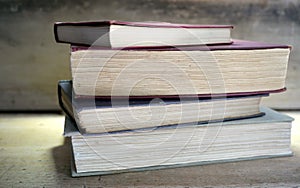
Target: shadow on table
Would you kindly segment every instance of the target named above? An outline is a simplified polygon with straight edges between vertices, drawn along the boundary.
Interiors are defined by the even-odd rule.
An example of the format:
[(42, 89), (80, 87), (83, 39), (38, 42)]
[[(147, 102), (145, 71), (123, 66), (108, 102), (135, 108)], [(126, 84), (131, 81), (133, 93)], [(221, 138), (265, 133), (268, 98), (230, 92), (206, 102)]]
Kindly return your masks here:
[(63, 177), (68, 176), (66, 177), (71, 177), (71, 139), (69, 138), (64, 138), (64, 142), (63, 145), (61, 145), (52, 149), (52, 154), (55, 165), (56, 171), (58, 176), (62, 176)]

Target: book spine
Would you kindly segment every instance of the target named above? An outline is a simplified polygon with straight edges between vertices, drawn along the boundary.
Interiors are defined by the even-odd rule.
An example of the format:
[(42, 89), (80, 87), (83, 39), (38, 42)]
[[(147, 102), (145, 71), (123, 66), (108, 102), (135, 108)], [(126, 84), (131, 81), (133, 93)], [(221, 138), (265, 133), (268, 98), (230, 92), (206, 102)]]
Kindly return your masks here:
[(64, 91), (62, 88), (61, 84), (63, 83), (67, 83), (71, 81), (65, 80), (60, 80), (58, 84), (57, 90), (58, 98), (59, 105), (62, 110), (69, 118), (75, 122), (74, 116), (73, 112), (69, 112), (65, 106), (62, 99), (62, 94)]

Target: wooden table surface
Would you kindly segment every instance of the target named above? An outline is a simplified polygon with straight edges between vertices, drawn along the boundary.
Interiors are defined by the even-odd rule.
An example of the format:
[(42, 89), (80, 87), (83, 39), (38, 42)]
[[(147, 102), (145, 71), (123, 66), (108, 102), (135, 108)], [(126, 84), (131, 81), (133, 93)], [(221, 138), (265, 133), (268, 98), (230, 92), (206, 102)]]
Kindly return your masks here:
[(75, 178), (71, 178), (70, 173), (70, 141), (62, 136), (64, 120), (64, 116), (57, 114), (0, 114), (0, 187), (108, 187), (119, 187), (126, 186), (149, 187), (167, 186), (172, 187), (261, 187), (300, 187), (300, 112), (284, 112), (295, 118), (292, 130), (292, 149), (294, 152), (294, 157), (288, 157), (239, 162), (207, 165), (181, 168), (120, 174), (101, 176)]

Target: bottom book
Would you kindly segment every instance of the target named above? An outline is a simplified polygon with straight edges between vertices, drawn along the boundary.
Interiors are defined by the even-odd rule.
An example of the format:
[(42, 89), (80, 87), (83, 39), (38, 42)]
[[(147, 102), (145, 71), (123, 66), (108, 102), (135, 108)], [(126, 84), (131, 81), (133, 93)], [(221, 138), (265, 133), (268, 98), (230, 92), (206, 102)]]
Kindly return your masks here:
[(201, 124), (193, 123), (148, 129), (124, 131), (117, 132), (85, 135), (81, 135), (73, 121), (66, 116), (64, 136), (71, 137), (72, 149), (73, 153), (72, 158), (72, 177), (95, 175), (100, 175), (126, 172), (150, 170), (198, 165), (215, 163), (257, 159), (284, 156), (291, 156), (292, 152), (290, 148), (291, 130), (291, 126), (292, 118), (267, 108), (260, 109), (267, 115), (260, 117), (233, 121), (205, 124)]

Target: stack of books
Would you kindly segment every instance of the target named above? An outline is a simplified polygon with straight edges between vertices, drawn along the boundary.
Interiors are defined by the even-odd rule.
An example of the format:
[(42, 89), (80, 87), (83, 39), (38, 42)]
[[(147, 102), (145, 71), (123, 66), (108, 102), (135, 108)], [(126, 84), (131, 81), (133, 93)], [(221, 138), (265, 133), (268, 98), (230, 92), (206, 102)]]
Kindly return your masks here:
[(259, 105), (262, 98), (272, 93), (285, 91), (285, 83), (290, 47), (285, 45), (231, 39), (232, 26), (222, 25), (197, 25), (145, 22), (100, 21), (100, 22), (55, 23), (54, 28), (56, 42), (71, 44), (71, 56), (70, 60), (72, 81), (60, 81), (58, 85), (59, 104), (66, 115), (64, 136), (71, 137), (72, 149), (72, 176), (98, 175), (134, 171), (148, 170), (223, 162), (236, 161), (292, 155), (290, 147), (290, 133), (292, 118)]

